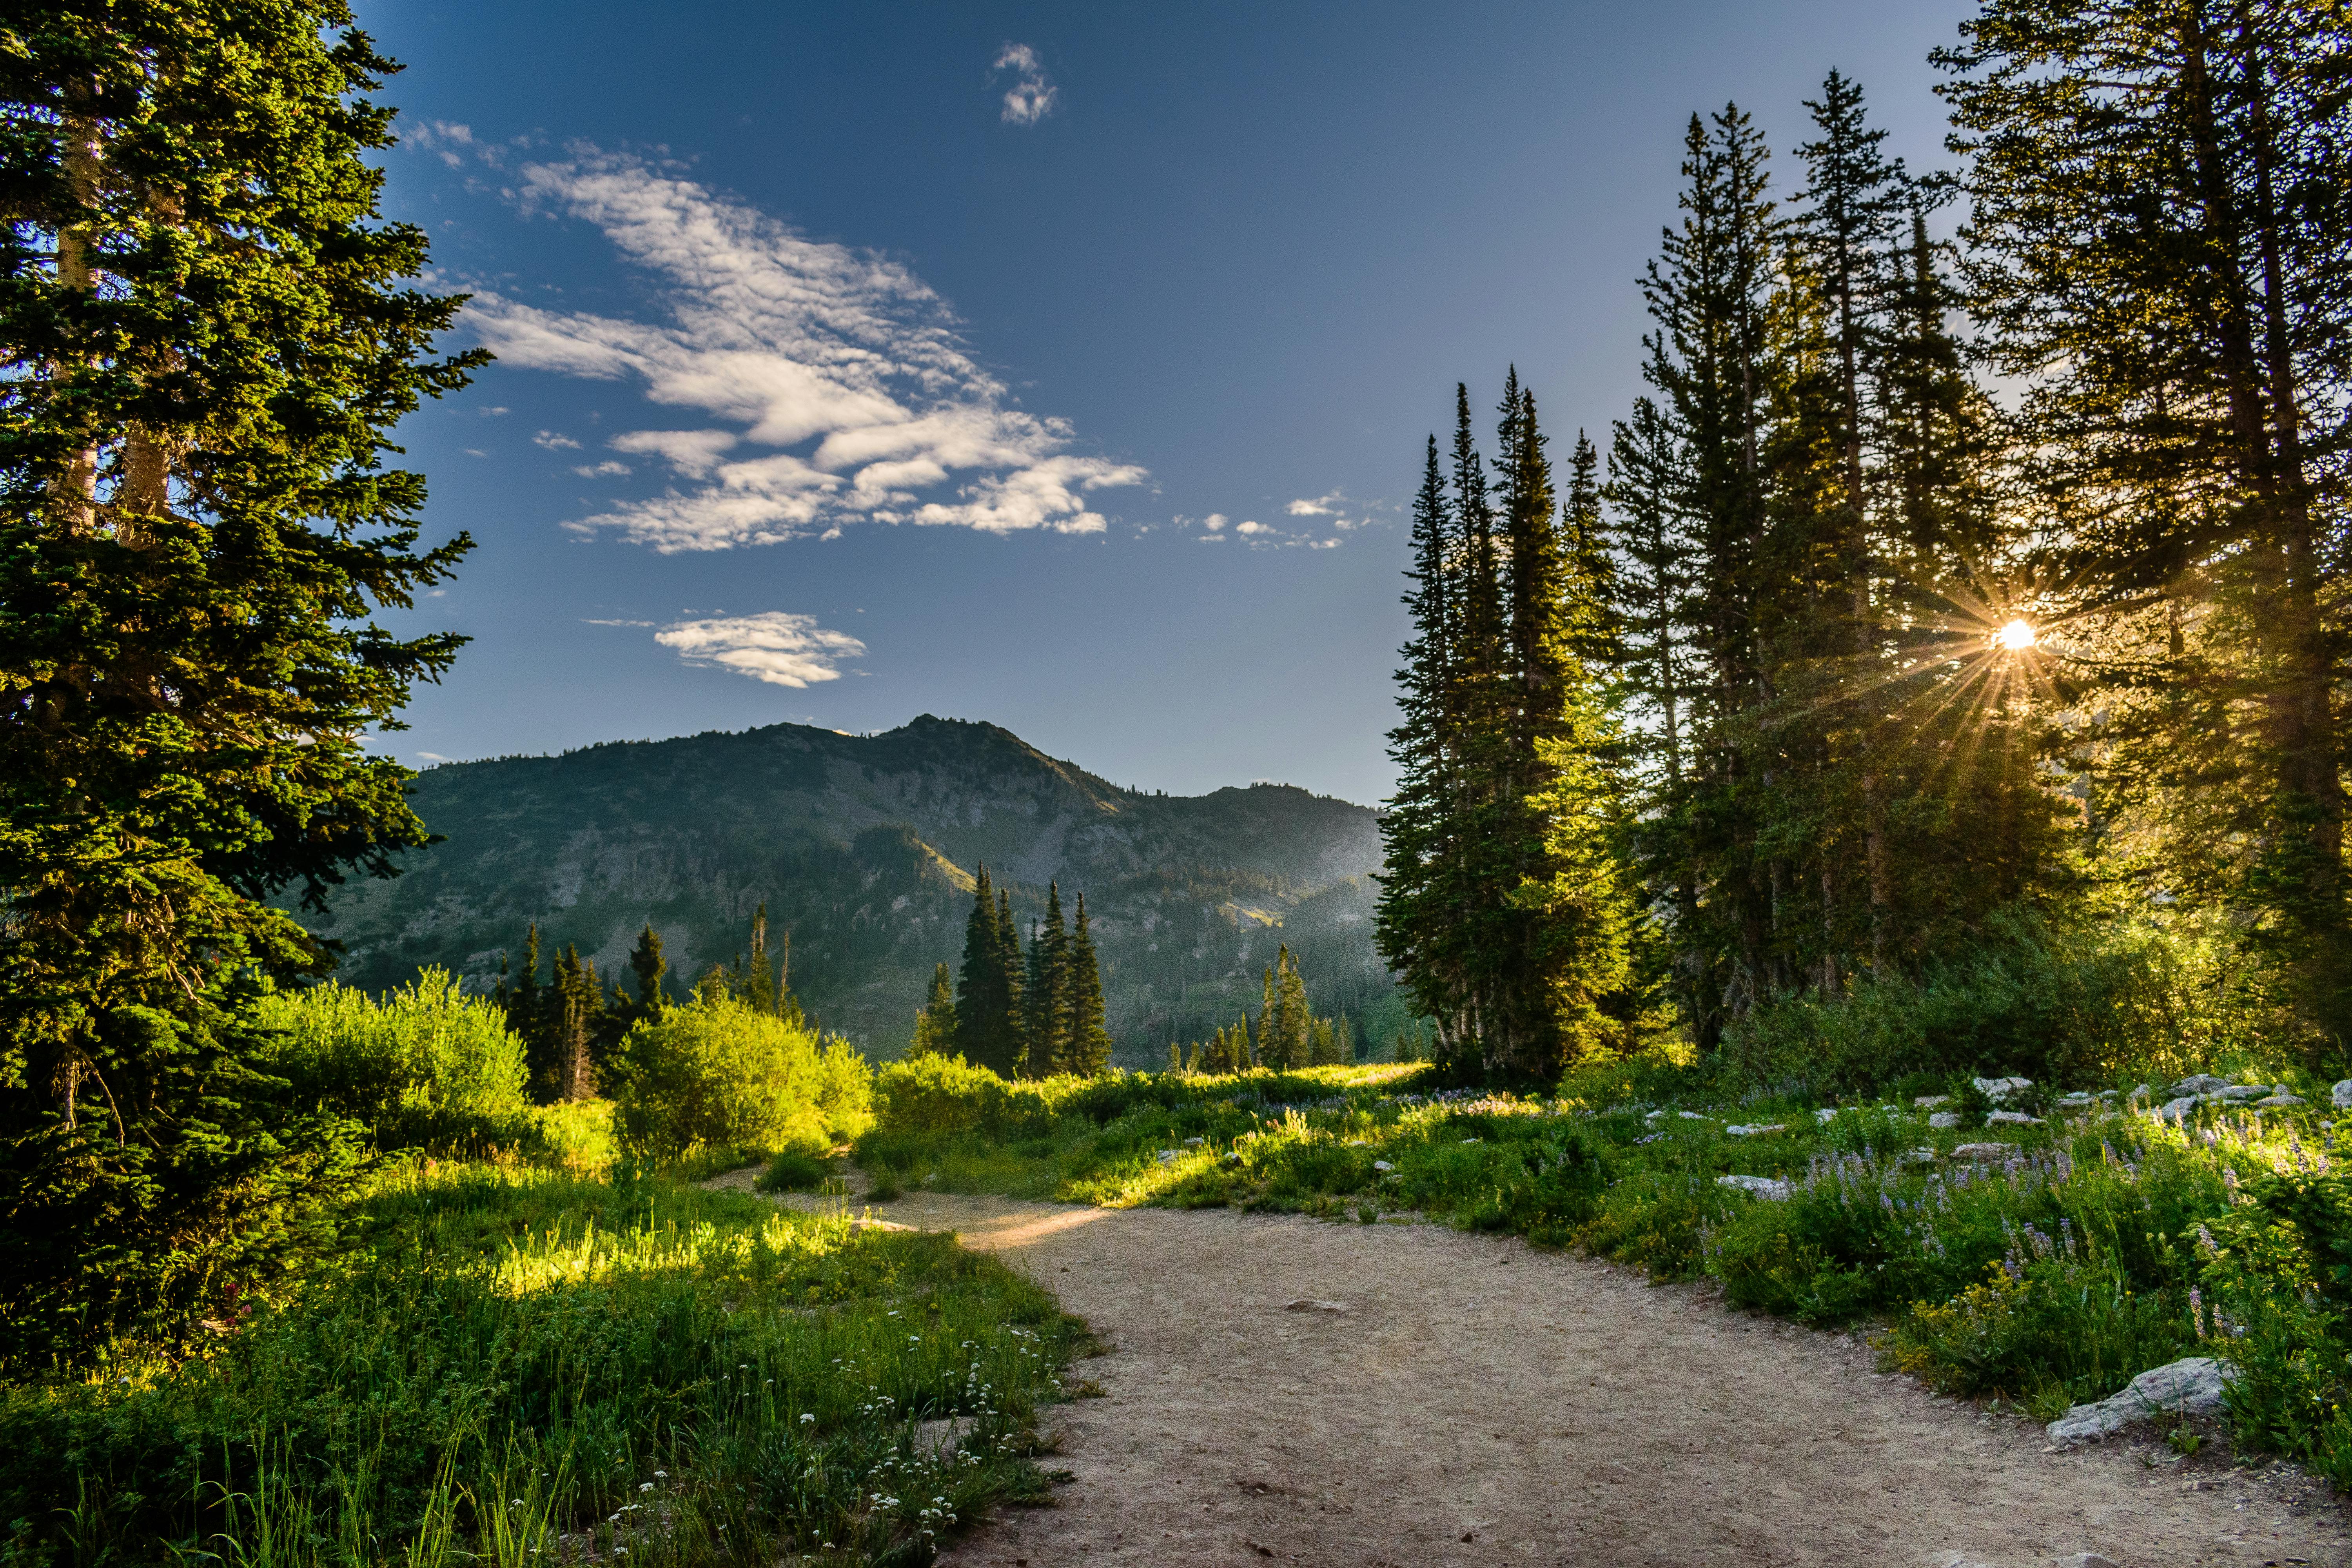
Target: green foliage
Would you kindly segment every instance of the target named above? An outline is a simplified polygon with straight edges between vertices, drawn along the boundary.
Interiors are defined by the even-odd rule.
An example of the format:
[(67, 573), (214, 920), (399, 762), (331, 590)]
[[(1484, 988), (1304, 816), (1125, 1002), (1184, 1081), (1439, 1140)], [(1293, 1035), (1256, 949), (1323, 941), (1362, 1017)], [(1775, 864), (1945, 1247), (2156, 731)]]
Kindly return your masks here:
[(612, 1071), (615, 1131), (624, 1146), (652, 1161), (669, 1161), (704, 1145), (819, 1153), (840, 1137), (855, 1137), (870, 1124), (871, 1076), (861, 1055), (845, 1040), (821, 1039), (812, 1027), (773, 1016), (712, 987), (691, 1005), (674, 1005), (633, 1028), (619, 1047)]
[(525, 1138), (530, 1122), (524, 1043), (508, 1027), (505, 1011), (493, 999), (462, 996), (454, 979), (442, 970), (427, 970), (414, 982), (379, 999), (334, 983), (266, 996), (257, 1011), (258, 1025), (277, 1034), (266, 1067), (290, 1084), (296, 1100), (361, 1122), (378, 1149), (420, 1148), (438, 1153), (478, 1153), (494, 1145), (514, 1146)]
[(831, 1173), (826, 1163), (803, 1151), (788, 1149), (773, 1156), (756, 1181), (755, 1186), (761, 1192), (815, 1192), (824, 1187)]
[(959, 1032), (952, 981), (948, 964), (944, 961), (936, 966), (924, 1007), (919, 1012), (913, 1040), (907, 1053), (910, 1056), (947, 1054), (955, 1051)]
[[(625, 1547), (685, 1563), (790, 1558), (833, 1545), (835, 1562), (916, 1563), (995, 1502), (1042, 1494), (1045, 1481), (1027, 1459), (1033, 1416), (1081, 1339), (1044, 1291), (942, 1236), (853, 1232), (846, 1218), (788, 1215), (761, 1200), (655, 1182), (613, 1186), (563, 1176), (471, 1168), (387, 1181), (360, 1209), (364, 1240), (281, 1302), (251, 1301), (201, 1358), (126, 1369), (126, 1379), (0, 1390), (0, 1511), (11, 1521), (10, 1563), (150, 1562), (204, 1552), (250, 1563), (290, 1545), (302, 1562), (360, 1568), (393, 1562), (526, 1561)], [(955, 1415), (970, 1424), (951, 1453), (919, 1440), (916, 1423)]]

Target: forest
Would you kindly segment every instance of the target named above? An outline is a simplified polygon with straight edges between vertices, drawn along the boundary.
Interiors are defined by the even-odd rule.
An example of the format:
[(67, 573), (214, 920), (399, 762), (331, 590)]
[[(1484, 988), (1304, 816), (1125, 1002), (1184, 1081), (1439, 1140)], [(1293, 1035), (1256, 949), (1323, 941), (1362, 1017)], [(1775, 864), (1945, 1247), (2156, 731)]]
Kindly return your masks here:
[(1574, 1062), (1665, 1047), (1828, 1088), (1865, 1089), (1926, 1069), (2083, 1075), (2145, 1059), (2190, 1064), (2242, 1049), (2327, 1072), (2345, 1064), (2352, 963), (2344, 874), (2344, 463), (2347, 405), (2340, 37), (2276, 12), (2143, 38), (2130, 13), (1994, 6), (1938, 58), (1962, 177), (1886, 160), (1859, 84), (1830, 72), (1783, 180), (1748, 115), (1735, 105), (1689, 120), (1677, 216), (1642, 276), (1645, 394), (1597, 443), (1580, 430), (1560, 457), (1516, 371), (1506, 377), (1487, 453), (1466, 386), (1457, 388), (1451, 441), (1428, 440), (1412, 513), (1414, 551), (1381, 927), (1382, 950), (1434, 1024), (1446, 1069), (1464, 1080), (1542, 1081)]

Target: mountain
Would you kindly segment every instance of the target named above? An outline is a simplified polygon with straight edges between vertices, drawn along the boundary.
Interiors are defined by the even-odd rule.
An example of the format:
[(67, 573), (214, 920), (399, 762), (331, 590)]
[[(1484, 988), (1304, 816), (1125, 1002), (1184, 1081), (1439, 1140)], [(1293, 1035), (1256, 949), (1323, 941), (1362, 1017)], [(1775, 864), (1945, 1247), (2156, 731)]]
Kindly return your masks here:
[(326, 915), (303, 917), (315, 932), (344, 944), (339, 978), (373, 990), (438, 963), (483, 990), (537, 921), (544, 952), (575, 942), (607, 977), (617, 976), (642, 925), (655, 926), (679, 984), (740, 952), (756, 907), (792, 939), (790, 984), (813, 1014), (882, 1057), (904, 1048), (933, 964), (959, 962), (974, 869), (982, 860), (1025, 915), (1042, 911), (1047, 881), (1059, 880), (1066, 905), (1086, 893), (1121, 1062), (1160, 1066), (1170, 1039), (1195, 1040), (1255, 1005), (1259, 976), (1280, 940), (1297, 951), (1318, 1010), (1367, 1020), (1367, 1042), (1385, 1040), (1401, 1009), (1370, 936), (1381, 836), (1372, 810), (1286, 785), (1254, 785), (1186, 798), (1125, 789), (1040, 752), (999, 726), (925, 716), (889, 732), (860, 737), (797, 724), (435, 767), (415, 780), (413, 804), (443, 842), (405, 857), (401, 877), (337, 889)]

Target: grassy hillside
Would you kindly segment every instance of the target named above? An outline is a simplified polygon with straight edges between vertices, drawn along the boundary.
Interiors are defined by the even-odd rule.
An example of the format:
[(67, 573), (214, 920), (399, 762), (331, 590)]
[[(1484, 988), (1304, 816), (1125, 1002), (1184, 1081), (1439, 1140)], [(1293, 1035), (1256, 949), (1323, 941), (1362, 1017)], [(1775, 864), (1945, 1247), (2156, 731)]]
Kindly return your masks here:
[(533, 920), (549, 944), (573, 942), (613, 974), (648, 921), (662, 935), (676, 975), (733, 958), (760, 902), (792, 940), (792, 984), (818, 1016), (887, 1057), (904, 1045), (932, 963), (959, 958), (973, 868), (983, 859), (1025, 910), (1041, 910), (1047, 881), (1087, 894), (1121, 1061), (1158, 1063), (1171, 1037), (1200, 1037), (1255, 1002), (1256, 975), (1281, 940), (1299, 950), (1318, 1008), (1359, 1016), (1391, 994), (1369, 934), (1381, 838), (1370, 809), (1286, 786), (1258, 785), (1180, 798), (1123, 789), (1040, 752), (995, 725), (921, 717), (887, 734), (856, 737), (796, 724), (437, 767), (415, 782), (416, 809), (445, 842), (407, 858), (398, 879), (342, 888), (312, 929), (346, 945), (340, 978), (373, 989), (401, 982), (425, 963), (445, 964), (474, 986), (488, 985)]

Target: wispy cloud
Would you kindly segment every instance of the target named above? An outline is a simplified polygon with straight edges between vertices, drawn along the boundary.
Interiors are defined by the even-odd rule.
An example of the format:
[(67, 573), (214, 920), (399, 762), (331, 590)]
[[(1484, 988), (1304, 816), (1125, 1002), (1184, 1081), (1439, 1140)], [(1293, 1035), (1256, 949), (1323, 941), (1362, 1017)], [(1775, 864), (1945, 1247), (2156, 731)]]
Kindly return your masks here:
[(671, 319), (661, 324), (541, 309), (488, 290), (476, 294), (477, 329), (506, 363), (589, 379), (639, 382), (651, 404), (691, 410), (729, 428), (632, 431), (611, 439), (614, 450), (660, 456), (677, 482), (656, 498), (629, 500), (569, 525), (583, 531), (609, 528), (665, 552), (720, 549), (823, 534), (860, 521), (970, 527), (998, 533), (1040, 528), (1081, 534), (1105, 529), (1095, 492), (1145, 482), (1143, 468), (1072, 452), (1073, 426), (1011, 406), (1006, 387), (971, 358), (952, 312), (918, 276), (879, 254), (808, 239), (772, 217), (638, 158), (583, 150), (567, 163), (527, 164), (520, 173), (520, 199), (595, 224), (625, 257), (657, 279)]
[(1289, 516), (1305, 517), (1337, 515), (1339, 503), (1344, 499), (1340, 492), (1335, 490), (1318, 498), (1293, 500), (1286, 504), (1286, 510)]
[(746, 616), (677, 621), (656, 634), (656, 642), (677, 651), (688, 662), (727, 668), (767, 683), (797, 689), (839, 678), (839, 661), (865, 653), (865, 645), (854, 637), (819, 627), (813, 616), (778, 611)]
[(1002, 119), (1006, 123), (1026, 126), (1035, 124), (1052, 111), (1057, 98), (1057, 89), (1048, 81), (1037, 52), (1029, 45), (1006, 43), (994, 61), (994, 72), (1014, 71), (1017, 79), (1003, 94)]
[(410, 125), (404, 129), (402, 140), (410, 147), (436, 153), (445, 163), (452, 167), (459, 166), (467, 153), (475, 148), (475, 139), (468, 126), (460, 123), (434, 120)]
[(590, 465), (576, 465), (572, 471), (582, 478), (599, 478), (626, 476), (634, 472), (630, 466), (615, 460), (604, 460)]
[(541, 429), (531, 437), (535, 445), (548, 450), (569, 449), (579, 450), (582, 445), (578, 440), (554, 432)]

